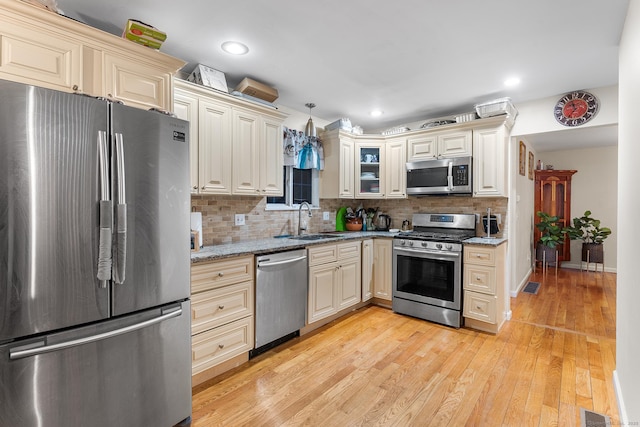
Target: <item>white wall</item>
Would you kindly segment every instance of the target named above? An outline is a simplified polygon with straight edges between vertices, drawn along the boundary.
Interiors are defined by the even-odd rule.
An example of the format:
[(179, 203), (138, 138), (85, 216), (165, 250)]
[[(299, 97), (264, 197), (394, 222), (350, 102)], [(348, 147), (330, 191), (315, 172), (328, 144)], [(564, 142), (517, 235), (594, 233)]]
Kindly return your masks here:
[[(581, 216), (586, 210), (590, 210), (593, 217), (601, 220), (601, 226), (611, 227), (612, 233), (604, 242), (604, 266), (606, 271), (615, 272), (617, 264), (617, 241), (618, 237), (617, 216), (617, 197), (618, 151), (617, 146), (606, 146), (605, 147), (571, 150), (547, 152), (540, 153), (539, 158), (547, 165), (553, 165), (556, 170), (577, 170), (572, 179), (571, 219)], [(581, 254), (581, 241), (571, 241), (571, 261), (562, 264), (563, 267), (580, 268)]]
[[(278, 106), (279, 110), (289, 115), (288, 116), (283, 123), (284, 126), (288, 128), (297, 130), (304, 131), (309, 117), (309, 112), (298, 111), (288, 107), (284, 106)], [(318, 118), (318, 117), (311, 115), (312, 120), (319, 134), (323, 130), (324, 126), (328, 125), (330, 122), (326, 120)]]
[[(563, 94), (558, 95), (516, 105), (519, 112), (512, 131), (512, 136), (522, 136), (533, 134), (563, 130), (567, 130), (568, 128), (558, 123), (554, 117), (553, 112), (554, 106)], [(609, 86), (598, 88), (586, 89), (597, 97), (600, 102), (600, 108), (598, 114), (590, 121), (580, 128), (584, 128), (614, 124), (618, 123), (618, 86)]]
[(640, 2), (630, 1), (620, 46), (619, 83), (619, 112), (618, 179), (618, 225), (619, 233), (618, 244), (616, 368), (615, 377), (622, 424), (627, 426), (630, 421), (640, 421), (640, 374), (637, 361), (640, 354), (640, 341), (638, 331), (640, 323), (640, 312), (638, 305), (640, 298), (640, 286), (638, 286), (638, 242), (640, 242), (640, 224), (638, 220), (640, 209), (640, 193), (637, 188), (640, 177), (640, 168), (637, 163), (640, 158), (640, 121), (637, 116), (636, 106), (640, 95), (640, 10)]
[(529, 152), (533, 152), (535, 161), (539, 158), (537, 153), (525, 137), (512, 138), (511, 145), (511, 158), (512, 182), (513, 187), (510, 198), (516, 203), (510, 203), (512, 216), (515, 220), (515, 234), (511, 235), (509, 243), (514, 254), (510, 287), (511, 296), (516, 297), (519, 290), (525, 285), (532, 270), (532, 258), (534, 254), (532, 250), (534, 215), (534, 180), (530, 180), (528, 176), (528, 169), (524, 176), (519, 174), (519, 142), (523, 141), (527, 148), (527, 167)]

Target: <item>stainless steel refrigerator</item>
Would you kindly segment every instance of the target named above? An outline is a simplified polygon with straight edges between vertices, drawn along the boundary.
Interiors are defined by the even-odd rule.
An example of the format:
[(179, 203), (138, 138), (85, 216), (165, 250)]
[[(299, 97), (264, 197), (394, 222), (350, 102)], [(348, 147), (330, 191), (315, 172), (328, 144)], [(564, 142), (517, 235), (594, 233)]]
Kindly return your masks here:
[(0, 80), (0, 426), (110, 426), (171, 426), (191, 416), (190, 281), (190, 206), (187, 122), (157, 112), (145, 111), (85, 96), (70, 94)]

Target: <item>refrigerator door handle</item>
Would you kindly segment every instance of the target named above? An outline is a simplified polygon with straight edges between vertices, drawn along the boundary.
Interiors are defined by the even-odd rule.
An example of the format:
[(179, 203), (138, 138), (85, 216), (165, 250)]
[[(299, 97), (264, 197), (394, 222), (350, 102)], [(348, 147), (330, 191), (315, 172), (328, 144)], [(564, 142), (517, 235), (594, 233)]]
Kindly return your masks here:
[(110, 192), (109, 171), (109, 159), (106, 132), (99, 130), (97, 141), (98, 145), (100, 184), (99, 220), (100, 224), (97, 273), (100, 288), (106, 288), (109, 280), (111, 280), (112, 262), (112, 204)]
[(116, 170), (118, 187), (116, 211), (116, 260), (115, 265), (114, 280), (116, 284), (121, 284), (125, 282), (126, 260), (127, 230), (127, 208), (126, 201), (125, 168), (124, 151), (123, 136), (120, 132), (115, 134), (116, 148)]
[(17, 347), (10, 349), (9, 354), (10, 360), (14, 360), (61, 350), (68, 348), (87, 344), (103, 340), (134, 331), (145, 328), (182, 315), (182, 309), (180, 306), (162, 310), (162, 314), (157, 317), (138, 323), (121, 328), (106, 332), (82, 338), (62, 342), (55, 344), (47, 345), (45, 340), (38, 341), (24, 346)]

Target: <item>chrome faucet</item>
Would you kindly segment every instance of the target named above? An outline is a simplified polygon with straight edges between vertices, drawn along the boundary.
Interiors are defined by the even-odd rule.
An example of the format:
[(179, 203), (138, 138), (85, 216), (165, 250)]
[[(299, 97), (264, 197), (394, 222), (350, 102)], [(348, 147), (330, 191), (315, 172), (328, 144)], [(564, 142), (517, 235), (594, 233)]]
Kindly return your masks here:
[(303, 231), (307, 230), (307, 225), (303, 226), (302, 223), (301, 218), (301, 214), (303, 206), (306, 206), (308, 210), (308, 218), (312, 217), (312, 214), (310, 206), (308, 202), (304, 201), (300, 203), (299, 208), (298, 229), (298, 235), (301, 235)]

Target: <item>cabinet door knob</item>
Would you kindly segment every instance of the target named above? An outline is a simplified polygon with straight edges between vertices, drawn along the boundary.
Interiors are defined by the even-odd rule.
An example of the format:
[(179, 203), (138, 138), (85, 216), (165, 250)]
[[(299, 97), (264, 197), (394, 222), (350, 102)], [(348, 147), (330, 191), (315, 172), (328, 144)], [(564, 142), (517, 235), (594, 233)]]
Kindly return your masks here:
[(200, 188), (203, 190), (207, 189), (206, 188), (204, 185)]
[(199, 188), (197, 186), (193, 186), (192, 188), (193, 190), (197, 190)]

